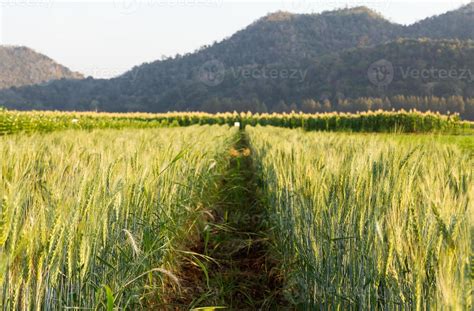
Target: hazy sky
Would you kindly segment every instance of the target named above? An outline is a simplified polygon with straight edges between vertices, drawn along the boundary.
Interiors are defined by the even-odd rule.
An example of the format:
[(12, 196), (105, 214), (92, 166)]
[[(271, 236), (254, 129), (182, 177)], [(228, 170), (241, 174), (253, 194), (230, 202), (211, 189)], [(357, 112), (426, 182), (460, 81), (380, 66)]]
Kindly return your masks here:
[(471, 2), (471, 0), (329, 0), (262, 0), (258, 1), (196, 0), (112, 0), (92, 1), (42, 0), (0, 0), (0, 44), (28, 46), (50, 57), (73, 70), (96, 77), (111, 77), (120, 74), (134, 66), (168, 56), (190, 52), (204, 45), (224, 39), (262, 16), (274, 11), (283, 10), (298, 13), (314, 13), (337, 8), (364, 5), (374, 9), (393, 22), (408, 24), (435, 14), (440, 14)]

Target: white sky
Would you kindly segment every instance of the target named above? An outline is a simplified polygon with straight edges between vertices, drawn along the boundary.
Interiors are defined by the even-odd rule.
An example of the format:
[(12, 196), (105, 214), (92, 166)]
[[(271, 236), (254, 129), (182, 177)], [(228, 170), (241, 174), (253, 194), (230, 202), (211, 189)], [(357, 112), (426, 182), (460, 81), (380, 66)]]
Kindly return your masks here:
[(52, 0), (0, 0), (0, 44), (27, 46), (50, 57), (73, 70), (98, 78), (116, 76), (137, 65), (167, 56), (191, 52), (202, 46), (228, 37), (257, 19), (271, 12), (282, 10), (298, 13), (314, 13), (337, 8), (364, 5), (381, 13), (391, 21), (403, 24), (409, 24), (432, 15), (443, 13), (471, 2), (471, 0), (314, 0), (242, 0), (104, 0), (100, 2), (92, 0), (84, 1)]

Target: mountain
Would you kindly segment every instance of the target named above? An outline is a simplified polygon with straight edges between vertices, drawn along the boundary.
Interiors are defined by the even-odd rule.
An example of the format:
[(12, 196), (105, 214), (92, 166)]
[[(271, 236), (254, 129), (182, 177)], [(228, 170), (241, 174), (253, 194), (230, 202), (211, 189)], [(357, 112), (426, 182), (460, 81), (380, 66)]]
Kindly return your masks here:
[(67, 68), (58, 64), (46, 56), (38, 53), (26, 47), (6, 46), (0, 46), (0, 89), (45, 83), (53, 80), (66, 79), (80, 79), (84, 78), (81, 74), (71, 71)]
[(208, 57), (213, 55), (228, 66), (239, 66), (251, 64), (258, 64), (263, 65), (275, 63), (286, 63), (299, 62), (303, 59), (310, 59), (339, 50), (359, 46), (366, 46), (381, 43), (399, 36), (402, 26), (393, 24), (366, 8), (358, 8), (326, 12), (319, 14), (293, 14), (286, 12), (278, 12), (265, 16), (244, 29), (238, 32), (228, 39), (214, 45), (202, 52)]
[[(370, 9), (362, 7), (325, 12), (318, 14), (297, 14), (278, 12), (265, 16), (225, 40), (202, 48), (192, 53), (141, 65), (116, 78), (107, 80), (92, 79), (55, 81), (43, 86), (29, 86), (0, 91), (0, 105), (18, 109), (46, 109), (122, 111), (144, 111), (157, 112), (173, 110), (203, 110), (213, 112), (231, 110), (277, 111), (293, 108), (299, 109), (309, 99), (338, 101), (342, 98), (375, 97), (402, 95), (447, 97), (452, 96), (473, 97), (473, 62), (474, 18), (469, 18), (472, 7), (468, 5), (457, 10), (407, 26), (392, 23)], [(377, 81), (387, 70), (391, 70), (387, 81)], [(455, 70), (445, 78), (444, 71)]]
[(472, 26), (474, 19), (474, 2), (472, 2), (462, 7), (457, 10), (448, 12), (444, 14), (427, 18), (412, 25), (407, 28), (407, 35), (414, 37), (428, 37), (437, 39), (450, 38), (455, 38), (463, 40), (471, 39), (472, 41), (474, 34), (474, 29)]

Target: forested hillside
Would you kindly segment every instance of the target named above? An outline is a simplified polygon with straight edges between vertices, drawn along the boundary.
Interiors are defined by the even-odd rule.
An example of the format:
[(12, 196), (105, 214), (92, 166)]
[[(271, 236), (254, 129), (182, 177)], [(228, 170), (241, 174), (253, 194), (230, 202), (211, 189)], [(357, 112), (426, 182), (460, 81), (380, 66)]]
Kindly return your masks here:
[(474, 32), (473, 28), (474, 12), (474, 2), (471, 3), (460, 8), (460, 9), (436, 16), (427, 18), (408, 27), (407, 30), (407, 34), (411, 36), (437, 38), (456, 38), (464, 40), (473, 39)]
[[(410, 26), (404, 26), (392, 23), (373, 11), (363, 7), (313, 14), (295, 14), (279, 12), (265, 16), (227, 39), (191, 53), (137, 66), (123, 75), (109, 80), (86, 79), (79, 81), (67, 80), (57, 81), (45, 86), (35, 86), (11, 89), (0, 93), (0, 105), (18, 109), (43, 109), (162, 112), (171, 110), (236, 111), (270, 111), (307, 110), (309, 101), (320, 102), (328, 111), (341, 109), (337, 103), (343, 100), (351, 102), (360, 97), (389, 98), (399, 95), (446, 99), (453, 96), (466, 100), (474, 94), (473, 80), (474, 68), (474, 23), (471, 4), (458, 10), (424, 20)], [(385, 81), (374, 81), (382, 77)]]
[(74, 72), (63, 66), (58, 64), (51, 59), (30, 49), (25, 47), (5, 46), (0, 46), (0, 89), (4, 89), (12, 87), (19, 87), (29, 85), (39, 84), (53, 80), (66, 79), (81, 79), (84, 77), (81, 74)]

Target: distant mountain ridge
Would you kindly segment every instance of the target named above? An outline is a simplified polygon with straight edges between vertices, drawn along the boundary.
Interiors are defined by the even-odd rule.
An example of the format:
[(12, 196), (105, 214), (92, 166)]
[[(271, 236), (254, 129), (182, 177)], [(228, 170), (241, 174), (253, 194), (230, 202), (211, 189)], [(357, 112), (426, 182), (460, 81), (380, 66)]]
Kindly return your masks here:
[(448, 12), (443, 14), (427, 18), (411, 25), (407, 29), (407, 33), (412, 36), (424, 37), (428, 37), (436, 39), (456, 38), (462, 40), (473, 39), (474, 33), (474, 28), (471, 27), (474, 20), (474, 1), (456, 10)]
[[(460, 71), (474, 72), (474, 32), (473, 3), (456, 10), (429, 18), (408, 26), (392, 23), (379, 14), (365, 7), (343, 9), (315, 14), (296, 14), (285, 12), (276, 12), (263, 17), (225, 40), (184, 55), (140, 65), (119, 77), (107, 80), (100, 79), (68, 80), (55, 81), (46, 86), (31, 86), (0, 91), (0, 105), (18, 109), (47, 109), (162, 112), (172, 110), (202, 110), (211, 112), (233, 110), (278, 111), (293, 108), (299, 109), (305, 101), (309, 99), (337, 101), (341, 98), (380, 97), (397, 95), (446, 97), (451, 96), (472, 97), (474, 93), (472, 80), (460, 78)], [(368, 77), (369, 67), (381, 60), (388, 61), (393, 70), (390, 82), (383, 86), (375, 84)], [(430, 70), (458, 70), (457, 77), (416, 77), (417, 72)], [(289, 78), (292, 70), (305, 78), (297, 80)], [(211, 77), (213, 81), (203, 81), (203, 69), (205, 79)]]
[(48, 57), (32, 50), (26, 47), (18, 46), (0, 46), (0, 89), (4, 89), (12, 87), (17, 87), (45, 83), (53, 80), (66, 79), (81, 79), (84, 77), (81, 74), (74, 72), (63, 66), (57, 63)]

